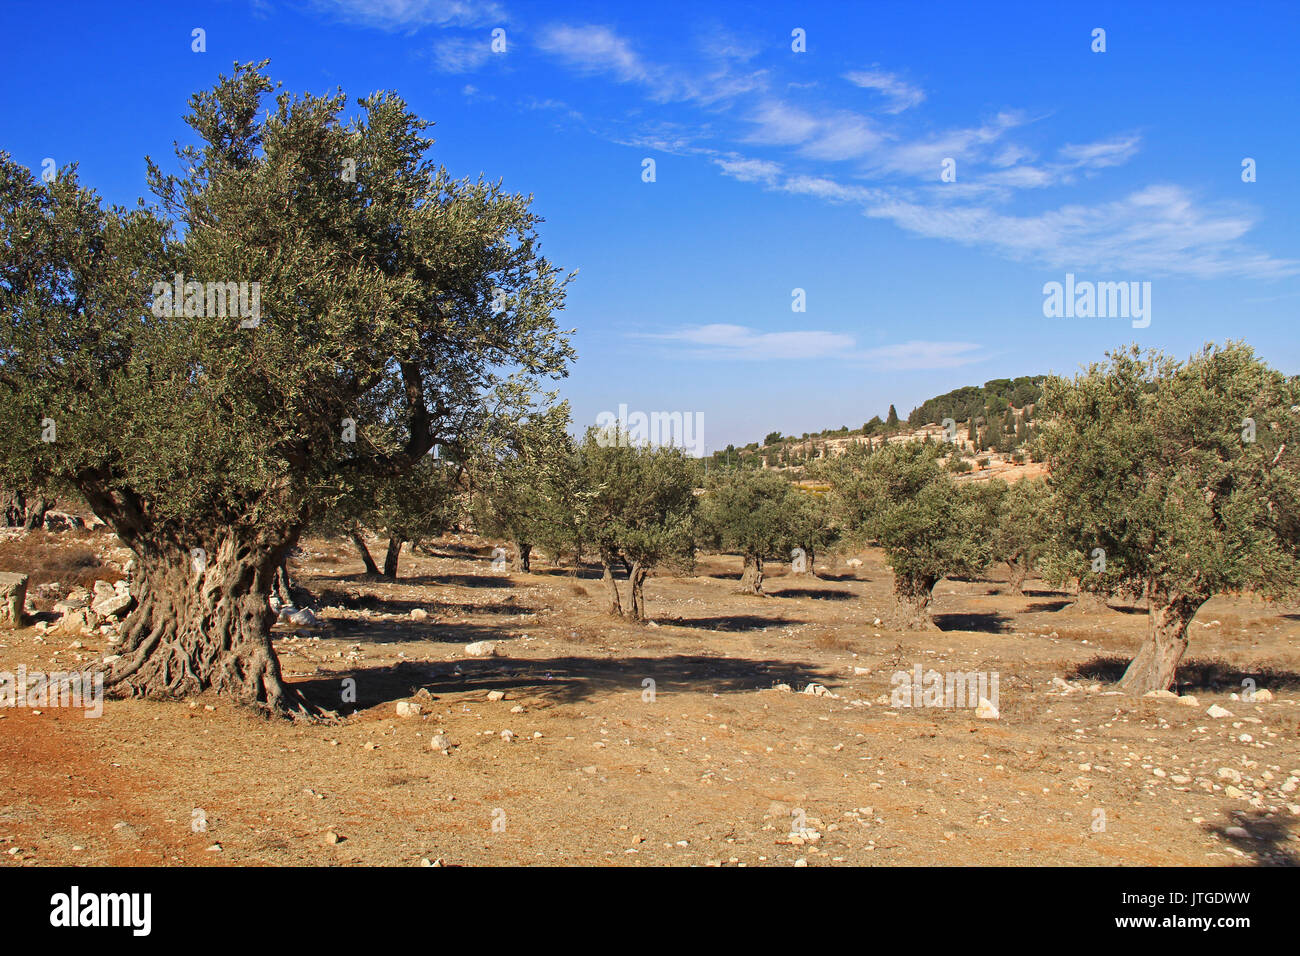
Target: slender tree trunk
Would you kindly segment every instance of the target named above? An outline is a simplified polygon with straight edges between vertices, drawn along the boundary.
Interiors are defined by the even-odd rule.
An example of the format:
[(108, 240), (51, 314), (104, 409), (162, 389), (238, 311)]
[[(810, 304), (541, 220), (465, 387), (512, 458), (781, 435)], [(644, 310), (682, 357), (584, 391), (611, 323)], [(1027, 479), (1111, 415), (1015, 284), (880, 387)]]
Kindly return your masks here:
[(613, 573), (611, 560), (605, 560), (601, 563), (603, 567), (602, 582), (606, 585), (608, 599), (607, 612), (612, 615), (621, 617), (623, 613), (619, 591)]
[(349, 536), (358, 550), (363, 561), (366, 573), (372, 575), (379, 575), (379, 570), (365, 542), (359, 529), (354, 528), (349, 532)]
[(385, 556), (382, 576), (389, 580), (396, 580), (400, 555), (403, 542), (402, 538), (389, 537)]
[(809, 577), (818, 578), (815, 566), (815, 550), (811, 545), (804, 548), (806, 556), (806, 568), (805, 572)]
[(937, 626), (934, 622), (931, 612), (933, 589), (939, 579), (927, 577), (908, 577), (895, 575), (894, 590), (899, 606), (902, 626), (908, 630), (936, 630)]
[(273, 588), (273, 592), (283, 604), (296, 604), (293, 594), (293, 588), (287, 566), (287, 557), (282, 559), (276, 573)]
[(632, 620), (639, 622), (646, 620), (644, 593), (644, 582), (648, 573), (648, 568), (639, 562), (633, 562), (631, 568), (631, 598), (632, 604), (629, 616)]
[(1178, 665), (1188, 645), (1187, 628), (1201, 606), (1207, 601), (1208, 597), (1168, 593), (1150, 584), (1147, 589), (1149, 620), (1147, 639), (1119, 682), (1118, 689), (1137, 696), (1156, 690), (1168, 690), (1174, 682)]
[(516, 551), (513, 564), (514, 570), (526, 573), (531, 572), (531, 555), (533, 548), (532, 544), (520, 543), (516, 543)]
[(211, 690), (241, 702), (283, 713), (295, 707), (308, 710), (300, 698), (285, 687), (269, 633), (275, 617), (267, 604), (276, 574), (293, 540), (274, 542), (260, 535), (252, 541), (231, 535), (205, 542), (201, 559), (170, 544), (134, 542), (138, 568), (132, 584), (139, 604), (124, 621), (121, 655), (106, 677), (106, 685), (129, 697), (180, 698)]
[(745, 554), (743, 570), (739, 588), (742, 593), (762, 594), (763, 574), (763, 561), (760, 556), (752, 554)]

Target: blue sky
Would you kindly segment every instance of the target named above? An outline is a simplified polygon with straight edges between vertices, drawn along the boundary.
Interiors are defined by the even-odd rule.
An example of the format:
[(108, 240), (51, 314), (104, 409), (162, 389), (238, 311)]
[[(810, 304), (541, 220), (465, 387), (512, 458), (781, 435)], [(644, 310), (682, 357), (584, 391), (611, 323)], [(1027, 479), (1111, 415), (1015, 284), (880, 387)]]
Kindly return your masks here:
[[(702, 413), (707, 448), (862, 422), (895, 403), (902, 415), (930, 395), (997, 377), (1072, 370), (1131, 340), (1185, 356), (1205, 341), (1243, 338), (1284, 372), (1300, 373), (1300, 123), (1300, 5), (1172, 4), (718, 3), (595, 4), (457, 0), (233, 0), (219, 3), (6, 4), (0, 34), (0, 147), (38, 171), (44, 158), (78, 162), (83, 180), (117, 203), (144, 195), (144, 155), (169, 162), (188, 97), (238, 62), (270, 57), (272, 75), (294, 92), (395, 90), (436, 126), (434, 158), (459, 176), (485, 173), (537, 198), (545, 254), (566, 269), (579, 268), (562, 325), (575, 328), (579, 360), (561, 387), (580, 427), (615, 409)], [(1126, 318), (1044, 318), (1043, 285), (1069, 273), (1081, 280), (1151, 282), (1151, 325), (1137, 329)], [(205, 30), (207, 52), (192, 52), (192, 29)], [(1244, 158), (1256, 160), (1257, 182), (1242, 182)], [(505, 30), (506, 52), (491, 51), (493, 29)], [(1105, 29), (1106, 52), (1092, 52), (1094, 28)], [(793, 289), (804, 289), (807, 311), (792, 312)], [(944, 159), (955, 161), (956, 181), (941, 182)], [(655, 182), (643, 182), (643, 160), (655, 160)], [(806, 52), (793, 51), (793, 30), (805, 31)]]

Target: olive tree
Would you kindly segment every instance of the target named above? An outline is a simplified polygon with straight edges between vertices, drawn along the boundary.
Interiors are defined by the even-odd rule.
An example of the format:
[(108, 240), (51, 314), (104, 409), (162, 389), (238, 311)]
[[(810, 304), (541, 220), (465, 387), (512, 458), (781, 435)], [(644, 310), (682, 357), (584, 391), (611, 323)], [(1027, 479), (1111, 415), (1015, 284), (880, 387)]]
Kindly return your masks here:
[(998, 490), (992, 526), (991, 546), (994, 559), (1008, 565), (1010, 587), (1016, 594), (1022, 594), (1025, 580), (1036, 568), (1041, 557), (1047, 553), (1051, 539), (1047, 510), (1050, 494), (1045, 481), (1038, 479), (1022, 479), (1007, 486), (996, 480), (987, 483)]
[(743, 563), (740, 590), (746, 593), (763, 594), (764, 561), (785, 558), (798, 543), (793, 538), (791, 516), (799, 505), (790, 482), (780, 476), (764, 471), (731, 471), (714, 475), (706, 489), (703, 506), (703, 524), (710, 543), (715, 547), (742, 555)]
[(1188, 643), (1188, 625), (1203, 604), (1221, 591), (1251, 591), (1275, 598), (1294, 592), (1300, 584), (1300, 471), (1298, 461), (1300, 385), (1260, 361), (1244, 342), (1207, 346), (1183, 363), (1156, 352), (1144, 354), (1135, 346), (1109, 355), (1072, 379), (1049, 377), (1039, 410), (1040, 439), (1048, 466), (1058, 547), (1086, 577), (1094, 573), (1106, 583), (1092, 588), (1106, 593), (1122, 588), (1146, 595), (1149, 616), (1146, 640), (1120, 680), (1121, 689), (1137, 694), (1169, 688)]
[[(581, 539), (595, 550), (600, 559), (609, 613), (639, 621), (645, 620), (644, 582), (650, 571), (664, 560), (689, 558), (693, 555), (696, 531), (696, 506), (692, 464), (680, 448), (633, 445), (617, 427), (610, 429), (589, 429), (579, 450)], [(615, 566), (625, 565), (630, 586), (631, 607), (624, 611), (615, 576)]]
[(122, 694), (180, 697), (208, 689), (281, 712), (304, 703), (285, 686), (271, 642), (268, 597), (276, 570), (315, 512), (419, 463), (435, 444), (453, 441), (461, 408), (478, 405), (503, 368), (542, 378), (562, 374), (573, 353), (553, 316), (562, 306), (567, 279), (540, 254), (531, 200), (483, 180), (457, 180), (429, 161), (428, 126), (391, 92), (361, 98), (348, 118), (346, 97), (278, 94), (262, 112), (275, 88), (261, 64), (245, 64), (189, 100), (194, 143), (177, 148), (178, 174), (147, 162), (157, 208), (109, 209), (65, 167), (48, 186), (6, 156), (0, 158), (0, 412), (14, 427), (0, 454), (0, 481), (11, 487), (73, 488), (137, 555), (137, 606), (125, 623), (121, 650), (105, 681)]
[(555, 540), (547, 533), (553, 524), (564, 521), (565, 515), (574, 504), (566, 498), (564, 474), (572, 468), (571, 440), (567, 433), (569, 411), (567, 402), (545, 409), (531, 409), (497, 430), (496, 439), (479, 448), (469, 475), (474, 488), (473, 513), (476, 527), (481, 535), (503, 537), (514, 545), (514, 570), (530, 572), (533, 547), (540, 542)]
[(933, 628), (929, 610), (934, 586), (944, 577), (980, 573), (991, 560), (986, 504), (972, 487), (958, 483), (938, 463), (939, 447), (925, 442), (890, 443), (878, 449), (845, 454), (828, 473), (840, 513), (849, 533), (861, 541), (878, 541), (894, 574), (894, 591), (903, 611), (903, 623), (910, 628)]

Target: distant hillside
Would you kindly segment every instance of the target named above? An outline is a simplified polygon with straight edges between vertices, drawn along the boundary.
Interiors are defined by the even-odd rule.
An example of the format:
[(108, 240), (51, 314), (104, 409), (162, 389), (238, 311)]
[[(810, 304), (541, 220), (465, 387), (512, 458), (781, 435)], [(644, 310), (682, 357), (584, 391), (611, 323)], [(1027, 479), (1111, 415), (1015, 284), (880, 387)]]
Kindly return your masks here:
[(891, 404), (886, 420), (876, 416), (859, 428), (850, 429), (847, 425), (798, 436), (770, 432), (762, 442), (752, 442), (740, 448), (733, 446), (713, 453), (710, 460), (717, 466), (797, 468), (819, 458), (841, 454), (851, 444), (865, 441), (872, 443), (917, 439), (943, 440), (941, 431), (935, 428), (947, 418), (953, 419), (959, 427), (958, 446), (964, 453), (977, 454), (986, 451), (1010, 457), (1024, 447), (1032, 432), (1031, 421), (1046, 375), (993, 379), (980, 386), (966, 386), (929, 399), (914, 409), (903, 422)]
[(982, 386), (966, 386), (927, 400), (909, 414), (907, 421), (913, 428), (932, 423), (940, 423), (943, 418), (952, 418), (956, 421), (967, 421), (974, 417), (986, 417), (988, 408), (1004, 414), (1007, 407), (1021, 408), (1036, 404), (1041, 397), (1045, 376), (1028, 376), (1012, 379), (1001, 378), (988, 381)]

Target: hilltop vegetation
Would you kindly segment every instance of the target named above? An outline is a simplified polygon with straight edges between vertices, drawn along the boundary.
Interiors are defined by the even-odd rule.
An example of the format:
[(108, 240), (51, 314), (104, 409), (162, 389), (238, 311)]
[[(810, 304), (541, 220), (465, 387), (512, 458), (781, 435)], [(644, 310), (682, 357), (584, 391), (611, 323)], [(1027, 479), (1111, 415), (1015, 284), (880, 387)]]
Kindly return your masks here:
[(761, 443), (753, 442), (741, 447), (731, 445), (709, 456), (709, 468), (801, 468), (821, 458), (840, 455), (856, 444), (873, 444), (906, 437), (924, 438), (923, 428), (952, 419), (956, 432), (956, 450), (963, 454), (996, 453), (1010, 456), (1030, 445), (1034, 431), (1033, 418), (1047, 376), (992, 379), (981, 386), (965, 386), (926, 400), (901, 421), (892, 403), (884, 419), (877, 415), (856, 429), (845, 425), (795, 436), (784, 436), (778, 431), (769, 432)]

